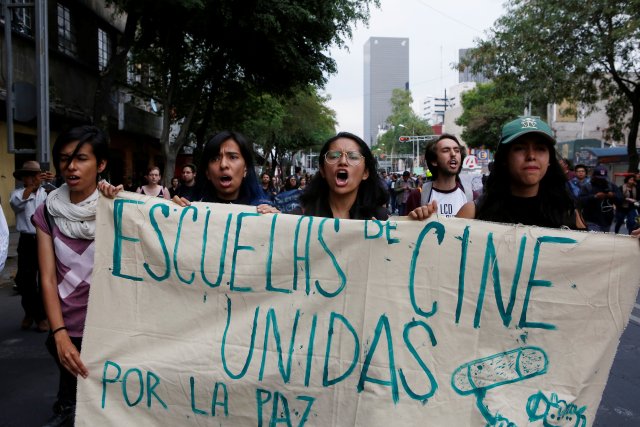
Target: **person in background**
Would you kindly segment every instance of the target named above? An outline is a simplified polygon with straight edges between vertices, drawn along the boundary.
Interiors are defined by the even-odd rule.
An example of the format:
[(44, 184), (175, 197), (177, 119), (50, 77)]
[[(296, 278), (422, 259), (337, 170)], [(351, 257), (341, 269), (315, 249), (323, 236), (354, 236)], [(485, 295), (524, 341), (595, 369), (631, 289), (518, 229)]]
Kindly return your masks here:
[(400, 216), (404, 216), (408, 213), (406, 208), (406, 204), (412, 190), (415, 189), (415, 182), (411, 177), (411, 173), (408, 171), (404, 171), (402, 175), (402, 179), (399, 179), (395, 182), (394, 191), (396, 195), (396, 202), (398, 209), (398, 213)]
[(608, 181), (608, 170), (603, 166), (599, 165), (594, 168), (590, 183), (585, 185), (582, 189), (579, 195), (579, 201), (589, 231), (609, 232), (614, 218), (614, 205), (617, 201), (616, 190), (612, 184)]
[(398, 213), (397, 198), (395, 190), (395, 187), (398, 180), (398, 176), (396, 173), (392, 173), (390, 178), (390, 182), (388, 184), (387, 190), (389, 194), (389, 198), (390, 214), (393, 215), (397, 215)]
[(178, 188), (180, 184), (180, 182), (178, 178), (177, 177), (173, 177), (171, 180), (171, 185), (169, 188), (170, 197), (173, 198), (176, 194)]
[(298, 181), (295, 175), (290, 175), (286, 180), (284, 184), (284, 186), (281, 192), (285, 192), (290, 191), (296, 189), (298, 189)]
[(42, 171), (38, 162), (31, 160), (24, 163), (22, 167), (13, 173), (14, 178), (23, 181), (24, 187), (14, 190), (10, 196), (10, 204), (16, 215), (16, 229), (20, 234), (17, 251), (18, 255), (18, 268), (15, 280), (19, 292), (22, 298), (21, 303), (25, 313), (20, 327), (26, 331), (35, 322), (38, 331), (45, 332), (49, 330), (49, 326), (43, 306), (41, 292), (41, 282), (39, 274), (37, 255), (36, 229), (30, 221), (37, 208), (47, 199), (47, 193), (41, 184), (45, 180), (51, 180), (55, 177), (49, 172)]
[(281, 185), (279, 176), (275, 176), (275, 174), (271, 179), (271, 185), (277, 194), (278, 193), (281, 191)]
[(54, 413), (45, 426), (60, 426), (73, 424), (76, 400), (77, 375), (87, 379), (88, 371), (80, 356), (86, 315), (95, 248), (95, 219), (98, 197), (97, 185), (100, 173), (106, 169), (108, 154), (107, 136), (95, 126), (80, 126), (60, 134), (52, 147), (52, 155), (57, 172), (64, 180), (64, 185), (51, 192), (46, 202), (39, 206), (31, 220), (37, 231), (38, 258), (40, 267), (44, 304), (51, 328), (46, 344), (59, 369), (60, 379)]
[(385, 221), (388, 217), (388, 212), (385, 206), (389, 198), (385, 186), (377, 176), (377, 166), (376, 161), (368, 146), (359, 136), (346, 132), (341, 132), (324, 143), (319, 155), (319, 170), (308, 184), (306, 189), (300, 197), (303, 215), (347, 219), (369, 219), (374, 218)]
[(579, 164), (574, 167), (575, 176), (568, 181), (569, 186), (571, 193), (577, 200), (583, 187), (590, 183), (590, 179), (587, 175), (587, 168), (584, 164)]
[(300, 179), (299, 183), (298, 188), (300, 191), (304, 191), (306, 187), (307, 183), (307, 180), (304, 176)]
[(268, 197), (272, 201), (273, 201), (278, 192), (273, 186), (274, 181), (268, 172), (263, 172), (261, 176), (261, 187), (263, 191)]
[[(585, 225), (566, 186), (566, 177), (559, 163), (554, 146), (556, 142), (550, 127), (537, 116), (524, 116), (510, 122), (503, 126), (491, 173), (488, 178), (482, 195), (478, 200), (467, 202), (455, 217), (485, 220), (502, 223), (532, 225), (553, 228), (567, 227), (573, 229), (586, 229)], [(427, 212), (411, 213), (414, 219), (425, 219), (435, 212), (438, 206), (427, 205), (419, 208)]]
[(624, 182), (621, 188), (621, 197), (616, 209), (615, 220), (615, 233), (618, 234), (622, 225), (626, 220), (626, 225), (629, 235), (637, 226), (635, 218), (638, 216), (638, 211), (635, 205), (638, 199), (635, 179), (635, 175), (628, 175), (624, 178)]
[(196, 187), (197, 167), (193, 164), (185, 164), (182, 169), (182, 181), (177, 190), (175, 195), (182, 198), (192, 201), (198, 196), (198, 192)]
[[(194, 200), (203, 202), (218, 203), (239, 204), (255, 206), (258, 213), (275, 213), (279, 212), (271, 203), (267, 196), (263, 192), (256, 176), (252, 151), (250, 144), (240, 133), (228, 131), (222, 131), (212, 137), (205, 146), (201, 158), (197, 180), (198, 195)], [(182, 207), (190, 205), (191, 201), (175, 196), (173, 201)]]
[(161, 175), (160, 170), (156, 165), (148, 169), (146, 177), (148, 184), (140, 187), (136, 190), (137, 193), (154, 197), (159, 197), (167, 199), (171, 198), (170, 197), (170, 192), (167, 188), (160, 184), (162, 178)]

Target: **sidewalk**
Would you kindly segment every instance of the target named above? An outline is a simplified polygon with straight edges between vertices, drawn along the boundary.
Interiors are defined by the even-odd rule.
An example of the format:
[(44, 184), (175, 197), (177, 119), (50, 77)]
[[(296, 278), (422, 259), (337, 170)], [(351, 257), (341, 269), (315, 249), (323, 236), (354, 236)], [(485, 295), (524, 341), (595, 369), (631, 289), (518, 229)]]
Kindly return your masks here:
[(20, 330), (20, 323), (24, 315), (20, 302), (20, 296), (13, 288), (13, 280), (17, 267), (17, 245), (19, 234), (11, 228), (9, 254), (4, 270), (0, 274), (0, 374), (2, 378), (0, 388), (0, 427), (32, 427), (41, 426), (52, 414), (52, 407), (57, 390), (58, 374), (56, 366), (44, 345), (47, 334), (37, 332), (35, 328), (28, 330)]

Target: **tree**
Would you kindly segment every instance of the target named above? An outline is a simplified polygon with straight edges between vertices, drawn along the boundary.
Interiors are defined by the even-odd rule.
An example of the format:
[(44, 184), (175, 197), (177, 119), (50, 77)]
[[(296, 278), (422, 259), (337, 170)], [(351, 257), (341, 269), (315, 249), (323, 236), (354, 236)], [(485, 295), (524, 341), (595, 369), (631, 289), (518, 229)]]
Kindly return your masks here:
[[(411, 106), (413, 99), (410, 91), (402, 89), (393, 89), (391, 100), (391, 113), (386, 122), (390, 128), (384, 134), (379, 137), (375, 150), (377, 152), (382, 151), (386, 153), (412, 153), (412, 144), (407, 142), (402, 143), (398, 141), (400, 136), (430, 135), (433, 131), (427, 121), (419, 118), (413, 110)], [(380, 147), (385, 147), (381, 151)]]
[(474, 71), (482, 71), (490, 77), (500, 76), (518, 85), (519, 91), (527, 100), (559, 103), (563, 100), (577, 102), (593, 111), (598, 100), (604, 99), (608, 101), (606, 110), (610, 123), (609, 134), (614, 138), (620, 138), (626, 130), (630, 172), (637, 170), (638, 160), (636, 146), (640, 120), (640, 0), (606, 0), (587, 2), (576, 0), (510, 0), (507, 4), (507, 13), (495, 22), (492, 35), (471, 52), (466, 64), (474, 64)]
[[(161, 102), (164, 125), (161, 140), (170, 169), (175, 156), (190, 134), (192, 127), (196, 129), (196, 137), (201, 138), (208, 130), (228, 127), (227, 123), (213, 123), (220, 100), (229, 97), (246, 100), (256, 95), (268, 94), (278, 96), (290, 94), (311, 84), (321, 87), (325, 84), (328, 75), (336, 71), (335, 61), (327, 55), (328, 48), (334, 44), (341, 46), (350, 35), (353, 22), (368, 20), (369, 4), (378, 5), (378, 0), (345, 1), (337, 0), (319, 2), (315, 0), (284, 1), (256, 0), (241, 2), (230, 0), (161, 0), (150, 2), (143, 0), (112, 0), (120, 12), (127, 13), (127, 30), (116, 48), (116, 58), (123, 63), (131, 52), (137, 60), (149, 65), (152, 71), (145, 89)], [(108, 89), (122, 72), (122, 68), (108, 67), (96, 96), (95, 120), (99, 121), (104, 114), (103, 106), (108, 104)], [(169, 140), (171, 126), (180, 121), (180, 132), (175, 140)]]
[(326, 105), (328, 98), (319, 94), (317, 87), (311, 85), (297, 91), (293, 94), (277, 97), (268, 95), (255, 98), (253, 102), (248, 104), (255, 114), (246, 115), (246, 120), (239, 124), (249, 138), (260, 147), (265, 161), (271, 163), (271, 173), (275, 170), (276, 165), (282, 165), (286, 164), (285, 158), (302, 149), (314, 148), (319, 149), (324, 142), (335, 134), (336, 120), (336, 113)]
[(501, 90), (504, 86), (492, 82), (480, 85), (462, 95), (461, 103), (463, 107), (463, 114), (455, 121), (458, 125), (463, 126), (462, 138), (470, 148), (486, 148), (495, 150), (500, 137), (501, 127), (523, 111), (523, 101), (521, 97), (510, 90), (505, 93)]

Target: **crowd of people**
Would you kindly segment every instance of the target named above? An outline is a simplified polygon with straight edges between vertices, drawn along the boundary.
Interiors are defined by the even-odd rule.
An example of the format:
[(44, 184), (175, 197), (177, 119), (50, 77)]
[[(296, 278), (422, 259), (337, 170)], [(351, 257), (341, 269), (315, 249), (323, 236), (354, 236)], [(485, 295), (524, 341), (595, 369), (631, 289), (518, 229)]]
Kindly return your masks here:
[[(443, 134), (427, 146), (425, 160), (431, 180), (414, 179), (408, 171), (399, 176), (378, 171), (376, 160), (367, 144), (357, 135), (342, 131), (324, 143), (319, 155), (319, 171), (311, 177), (299, 169), (282, 181), (265, 170), (258, 178), (251, 144), (238, 132), (223, 131), (213, 136), (205, 146), (198, 165), (188, 163), (182, 167), (181, 176), (172, 179), (170, 188), (163, 186), (160, 168), (153, 166), (146, 172), (147, 183), (135, 189), (140, 194), (168, 199), (181, 206), (187, 206), (196, 201), (250, 205), (262, 214), (278, 212), (343, 219), (387, 219), (392, 215), (404, 215), (413, 220), (425, 220), (434, 215), (559, 228), (608, 232), (615, 220), (615, 233), (625, 224), (629, 233), (638, 235), (638, 197), (636, 185), (639, 175), (628, 174), (619, 188), (610, 181), (606, 167), (597, 166), (590, 172), (584, 164), (573, 167), (556, 154), (554, 133), (545, 122), (536, 117), (520, 117), (504, 125), (491, 171), (482, 188), (461, 172), (466, 149), (454, 135)], [(108, 149), (106, 134), (94, 126), (81, 126), (60, 134), (53, 147), (53, 160), (61, 185), (57, 188), (41, 184), (53, 182), (54, 176), (34, 161), (27, 161), (13, 175), (25, 185), (12, 193), (10, 203), (16, 214), (16, 228), (20, 235), (18, 246), (18, 269), (15, 279), (25, 313), (21, 326), (49, 332), (46, 345), (59, 367), (60, 381), (54, 414), (47, 426), (63, 425), (73, 418), (77, 375), (86, 377), (88, 372), (80, 357), (94, 252), (95, 218), (98, 195), (114, 198), (124, 186), (113, 186), (100, 178), (107, 168)], [(0, 269), (4, 263), (8, 231), (4, 215), (0, 215)]]

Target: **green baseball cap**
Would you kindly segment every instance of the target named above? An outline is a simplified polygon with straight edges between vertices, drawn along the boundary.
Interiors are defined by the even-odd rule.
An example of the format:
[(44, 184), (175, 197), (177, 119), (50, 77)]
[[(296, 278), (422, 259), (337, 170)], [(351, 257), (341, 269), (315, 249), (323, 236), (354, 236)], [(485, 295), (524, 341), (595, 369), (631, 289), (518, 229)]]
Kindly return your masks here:
[(553, 145), (557, 143), (548, 124), (536, 116), (522, 116), (504, 125), (501, 132), (500, 146), (510, 143), (516, 139), (526, 134), (533, 133), (541, 135)]

